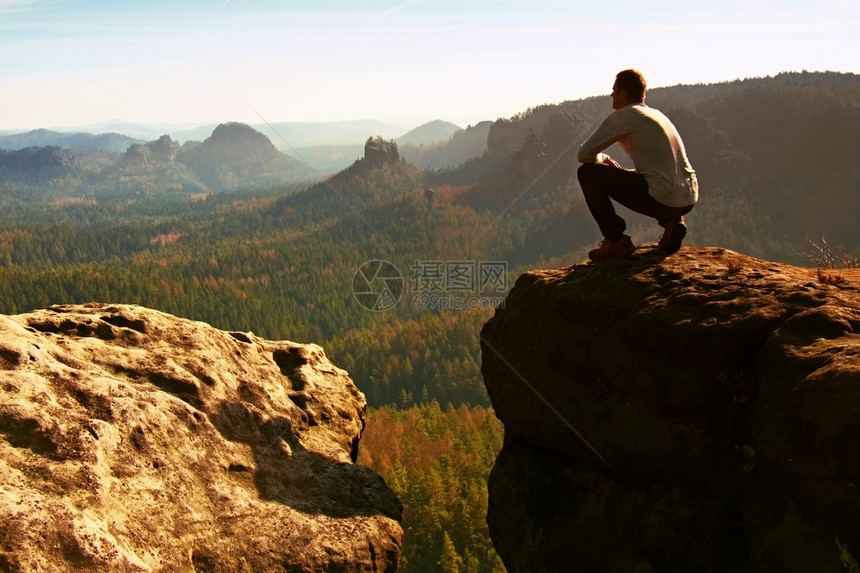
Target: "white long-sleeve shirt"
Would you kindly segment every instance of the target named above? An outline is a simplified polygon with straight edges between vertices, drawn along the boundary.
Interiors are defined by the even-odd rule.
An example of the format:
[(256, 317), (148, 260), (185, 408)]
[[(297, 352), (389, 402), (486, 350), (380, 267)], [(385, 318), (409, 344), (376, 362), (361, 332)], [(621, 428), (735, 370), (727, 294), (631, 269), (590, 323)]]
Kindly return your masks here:
[(634, 103), (614, 111), (602, 123), (597, 129), (579, 148), (578, 159), (582, 164), (596, 161), (598, 154), (617, 141), (631, 158), (637, 172), (644, 176), (651, 196), (662, 204), (673, 207), (684, 207), (695, 204), (698, 199), (698, 186), (696, 176), (686, 156), (685, 148), (676, 128), (664, 114), (641, 103)]

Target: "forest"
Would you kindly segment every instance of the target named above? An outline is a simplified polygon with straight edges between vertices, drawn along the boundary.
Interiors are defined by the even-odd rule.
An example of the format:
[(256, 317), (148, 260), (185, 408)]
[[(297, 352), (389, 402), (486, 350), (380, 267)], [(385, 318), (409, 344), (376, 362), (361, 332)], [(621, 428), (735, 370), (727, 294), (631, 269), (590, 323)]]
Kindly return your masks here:
[[(348, 371), (371, 405), (360, 460), (380, 473), (404, 503), (404, 571), (501, 571), (484, 525), (486, 479), (503, 432), (491, 409), (481, 377), (478, 332), (519, 275), (531, 269), (575, 264), (599, 239), (575, 181), (576, 147), (611, 108), (607, 97), (533, 107), (489, 126), (486, 153), (456, 165), (420, 168), (399, 157), (396, 146), (370, 137), (371, 152), (334, 176), (307, 184), (305, 171), (286, 181), (275, 177), (283, 162), (257, 179), (253, 170), (267, 164), (241, 160), (221, 169), (213, 158), (224, 153), (231, 134), (222, 132), (210, 155), (194, 148), (158, 155), (170, 142), (135, 150), (123, 168), (101, 154), (79, 157), (61, 170), (26, 177), (0, 166), (0, 313), (15, 314), (54, 304), (97, 301), (138, 304), (234, 331), (252, 331), (261, 337), (319, 343), (334, 363)], [(690, 232), (685, 244), (718, 246), (773, 260), (801, 264), (808, 238), (824, 238), (856, 257), (860, 252), (856, 223), (860, 168), (854, 156), (860, 144), (860, 78), (854, 75), (799, 73), (723, 84), (662, 88), (649, 91), (647, 103), (664, 111), (679, 128), (700, 181), (701, 201), (688, 217)], [(628, 216), (635, 243), (656, 242), (660, 230), (651, 220)], [(361, 285), (359, 271), (368, 261), (385, 261), (392, 275)], [(396, 283), (389, 305), (371, 309), (357, 291), (383, 292)], [(269, 146), (235, 124), (231, 130), (266, 156)], [(48, 157), (69, 157), (52, 149)], [(482, 276), (479, 269), (503, 272)]]
[(402, 527), (407, 534), (400, 570), (484, 573), (504, 571), (504, 566), (490, 543), (486, 521), (487, 501), (486, 480), (502, 442), (502, 426), (489, 408), (463, 406), (441, 409), (437, 401), (433, 400), (424, 405), (401, 409), (388, 406), (370, 411), (368, 428), (363, 436), (359, 462), (373, 469), (382, 476), (404, 506)]

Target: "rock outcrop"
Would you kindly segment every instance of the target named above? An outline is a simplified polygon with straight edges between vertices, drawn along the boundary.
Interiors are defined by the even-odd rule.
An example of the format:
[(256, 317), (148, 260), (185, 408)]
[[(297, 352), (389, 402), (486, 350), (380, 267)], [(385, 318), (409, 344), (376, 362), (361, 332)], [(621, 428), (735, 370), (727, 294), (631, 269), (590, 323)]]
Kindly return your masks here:
[(77, 158), (71, 151), (55, 146), (47, 147), (29, 147), (18, 150), (9, 151), (0, 149), (0, 175), (6, 170), (11, 175), (40, 178), (49, 178), (63, 175), (77, 164)]
[(143, 144), (137, 143), (131, 145), (126, 151), (120, 164), (122, 166), (144, 167), (152, 163), (159, 164), (173, 163), (176, 159), (181, 146), (168, 135), (163, 135), (157, 140), (148, 142)]
[(394, 166), (398, 164), (400, 159), (397, 142), (385, 140), (381, 137), (369, 137), (365, 144), (364, 155), (364, 166), (366, 170), (377, 169), (381, 169), (390, 166)]
[(392, 571), (398, 566), (402, 536), (399, 503), (378, 475), (354, 463), (364, 422), (365, 399), (346, 373), (331, 364), (319, 346), (263, 340), (250, 333), (228, 332), (133, 305), (64, 305), (0, 320), (0, 570), (13, 571), (355, 571)]
[(630, 258), (523, 274), (482, 332), (483, 374), (495, 410), (505, 426), (505, 442), (490, 476), (488, 521), (495, 546), (509, 571), (658, 572), (843, 572), (860, 549), (860, 271), (825, 272), (764, 261), (716, 248), (686, 248), (669, 257), (655, 249), (643, 249)]

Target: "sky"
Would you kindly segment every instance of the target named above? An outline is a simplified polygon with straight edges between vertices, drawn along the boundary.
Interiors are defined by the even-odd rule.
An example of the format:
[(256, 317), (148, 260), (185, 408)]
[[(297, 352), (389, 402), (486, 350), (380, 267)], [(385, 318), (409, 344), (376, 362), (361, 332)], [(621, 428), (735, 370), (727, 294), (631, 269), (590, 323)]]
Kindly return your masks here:
[(215, 0), (0, 0), (0, 131), (85, 126), (116, 120), (144, 124), (202, 124), (229, 121), (306, 122), (374, 119), (414, 125), (435, 118), (465, 126), (512, 115), (537, 105), (610, 93), (616, 71), (633, 67), (643, 71), (650, 87), (719, 82), (802, 70), (860, 72), (860, 0), (779, 1), (765, 0), (587, 0), (375, 0), (371, 1)]

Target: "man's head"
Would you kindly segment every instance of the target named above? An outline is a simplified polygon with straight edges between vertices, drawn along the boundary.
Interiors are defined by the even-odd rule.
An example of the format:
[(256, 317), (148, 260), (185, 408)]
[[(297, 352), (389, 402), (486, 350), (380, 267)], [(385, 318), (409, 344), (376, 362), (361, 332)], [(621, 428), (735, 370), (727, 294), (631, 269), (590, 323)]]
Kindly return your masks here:
[(620, 109), (632, 103), (644, 103), (645, 98), (646, 84), (644, 77), (640, 72), (634, 69), (622, 70), (617, 74), (612, 93), (613, 105), (613, 109)]

